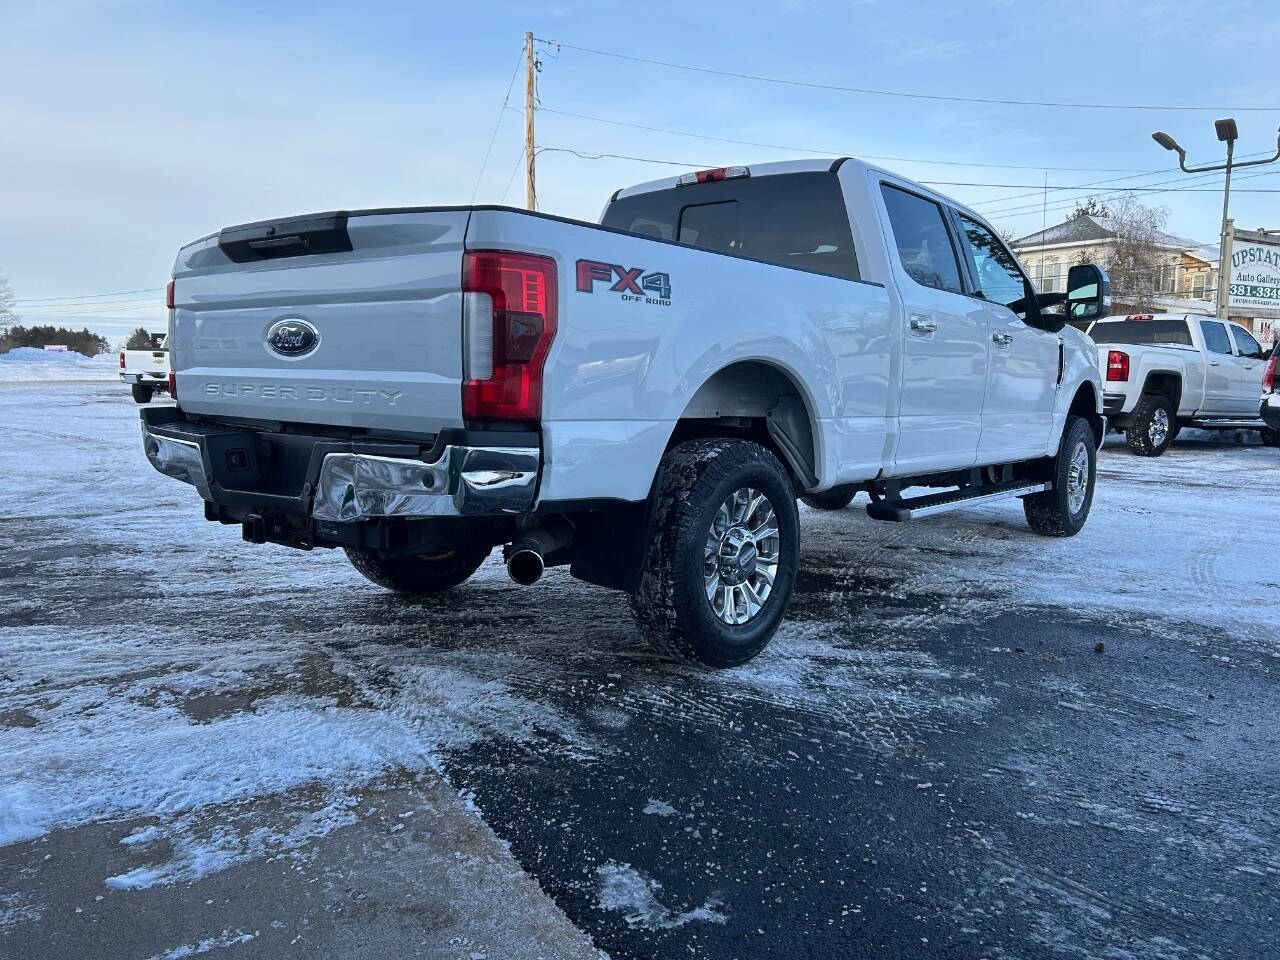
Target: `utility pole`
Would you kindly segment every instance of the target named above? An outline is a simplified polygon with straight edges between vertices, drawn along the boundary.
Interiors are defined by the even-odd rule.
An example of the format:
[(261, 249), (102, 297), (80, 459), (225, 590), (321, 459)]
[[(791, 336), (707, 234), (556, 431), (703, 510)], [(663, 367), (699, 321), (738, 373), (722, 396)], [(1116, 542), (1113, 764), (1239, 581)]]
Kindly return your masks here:
[(526, 72), (525, 123), (526, 188), (526, 206), (528, 210), (536, 210), (537, 203), (535, 177), (534, 90), (536, 66), (533, 34), (530, 30), (525, 36)]
[(1278, 132), (1276, 153), (1273, 157), (1238, 163), (1233, 162), (1234, 143), (1238, 138), (1238, 130), (1234, 118), (1225, 118), (1215, 121), (1215, 130), (1219, 141), (1227, 144), (1226, 164), (1191, 167), (1186, 166), (1186, 152), (1171, 136), (1163, 132), (1152, 133), (1152, 138), (1164, 148), (1178, 153), (1181, 170), (1186, 173), (1198, 173), (1225, 170), (1224, 197), (1220, 239), (1219, 274), (1216, 293), (1217, 317), (1227, 319), (1229, 306), (1229, 270), (1233, 230), (1229, 215), (1229, 197), (1232, 168), (1269, 164), (1280, 159), (1280, 132)]

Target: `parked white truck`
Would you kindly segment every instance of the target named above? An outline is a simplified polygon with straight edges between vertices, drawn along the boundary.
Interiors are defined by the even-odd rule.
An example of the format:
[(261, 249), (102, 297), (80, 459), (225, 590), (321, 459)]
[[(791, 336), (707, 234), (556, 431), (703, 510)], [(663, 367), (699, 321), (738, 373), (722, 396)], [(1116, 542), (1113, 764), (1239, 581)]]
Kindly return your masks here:
[(1099, 319), (1087, 330), (1097, 346), (1100, 366), (1105, 372), (1104, 411), (1112, 428), (1125, 431), (1129, 449), (1143, 457), (1163, 454), (1183, 426), (1194, 426), (1211, 429), (1257, 429), (1267, 445), (1280, 446), (1276, 431), (1266, 426), (1259, 415), (1259, 403), (1266, 361), (1263, 348), (1244, 327), (1215, 318), (1185, 314), (1148, 314)]
[(133, 400), (141, 405), (150, 402), (155, 392), (167, 392), (169, 388), (169, 373), (170, 369), (167, 336), (163, 334), (151, 334), (152, 343), (149, 349), (121, 350), (119, 356), (120, 378), (122, 382), (130, 385)]
[(1094, 266), (1072, 268), (1069, 295), (1037, 296), (1013, 255), (979, 214), (884, 170), (848, 159), (714, 169), (618, 190), (597, 225), (497, 206), (404, 208), (329, 213), (227, 228), (181, 248), (174, 268), (170, 318), (176, 406), (142, 410), (145, 453), (157, 470), (195, 485), (209, 520), (240, 525), (245, 540), (304, 548), (340, 546), (370, 581), (407, 594), (435, 594), (468, 579), (495, 546), (502, 546), (512, 579), (533, 584), (547, 565), (564, 564), (581, 580), (626, 591), (644, 633), (705, 664), (725, 667), (754, 657), (778, 629), (797, 577), (800, 531), (797, 496), (816, 508), (841, 508), (865, 490), (875, 519), (902, 520), (1000, 497), (1021, 497), (1031, 529), (1047, 535), (1075, 535), (1089, 515), (1103, 424), (1101, 379), (1092, 342), (1045, 306), (1065, 301), (1074, 320), (1106, 314), (1107, 278)]

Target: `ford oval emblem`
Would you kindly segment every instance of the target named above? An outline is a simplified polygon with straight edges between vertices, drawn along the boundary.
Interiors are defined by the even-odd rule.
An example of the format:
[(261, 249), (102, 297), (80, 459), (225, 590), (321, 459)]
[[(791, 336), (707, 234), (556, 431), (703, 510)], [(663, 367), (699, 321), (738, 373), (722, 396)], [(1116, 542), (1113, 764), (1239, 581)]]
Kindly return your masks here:
[(307, 320), (297, 317), (287, 317), (276, 321), (269, 327), (266, 337), (266, 345), (271, 352), (288, 359), (296, 359), (306, 356), (315, 350), (320, 342), (320, 335), (316, 327)]

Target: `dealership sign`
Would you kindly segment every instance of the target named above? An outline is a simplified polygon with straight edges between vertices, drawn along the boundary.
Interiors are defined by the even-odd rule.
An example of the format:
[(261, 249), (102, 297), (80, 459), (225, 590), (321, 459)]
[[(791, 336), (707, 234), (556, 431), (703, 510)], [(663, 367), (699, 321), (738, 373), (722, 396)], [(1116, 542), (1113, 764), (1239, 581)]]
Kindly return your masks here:
[(1231, 249), (1228, 295), (1231, 312), (1253, 315), (1260, 311), (1280, 311), (1280, 244), (1244, 239), (1237, 230)]

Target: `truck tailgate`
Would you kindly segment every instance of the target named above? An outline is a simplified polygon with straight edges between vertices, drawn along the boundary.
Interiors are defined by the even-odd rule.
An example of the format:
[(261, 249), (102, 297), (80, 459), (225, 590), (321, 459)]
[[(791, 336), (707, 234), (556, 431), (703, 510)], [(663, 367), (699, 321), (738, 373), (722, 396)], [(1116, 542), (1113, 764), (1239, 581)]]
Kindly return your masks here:
[(425, 434), (462, 424), (461, 264), (468, 210), (320, 214), (232, 227), (181, 249), (174, 269), (174, 307), (170, 345), (180, 407), (192, 414), (276, 421), (314, 423)]

